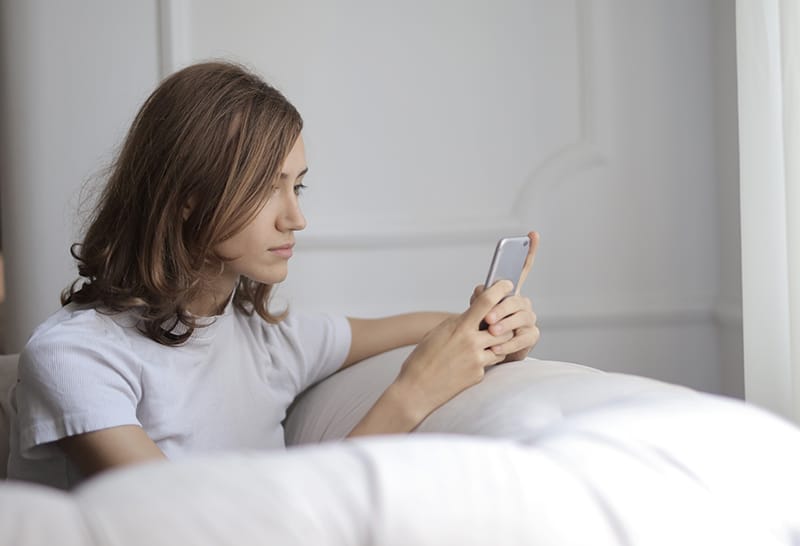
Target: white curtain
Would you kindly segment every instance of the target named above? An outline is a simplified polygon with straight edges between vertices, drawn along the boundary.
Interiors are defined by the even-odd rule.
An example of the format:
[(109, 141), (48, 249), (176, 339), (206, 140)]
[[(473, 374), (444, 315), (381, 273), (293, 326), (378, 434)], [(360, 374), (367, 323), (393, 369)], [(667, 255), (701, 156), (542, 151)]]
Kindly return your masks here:
[(739, 110), (744, 358), (746, 399), (783, 415), (800, 423), (800, 2), (796, 0), (737, 0), (736, 26)]

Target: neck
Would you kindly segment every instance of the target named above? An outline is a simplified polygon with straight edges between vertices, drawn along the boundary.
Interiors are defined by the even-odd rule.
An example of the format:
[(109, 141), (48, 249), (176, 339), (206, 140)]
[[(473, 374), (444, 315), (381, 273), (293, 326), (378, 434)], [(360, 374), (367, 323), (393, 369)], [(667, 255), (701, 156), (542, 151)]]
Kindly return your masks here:
[(234, 291), (239, 278), (231, 280), (227, 279), (220, 279), (210, 290), (199, 297), (188, 305), (188, 311), (195, 316), (213, 316), (223, 314), (224, 310)]

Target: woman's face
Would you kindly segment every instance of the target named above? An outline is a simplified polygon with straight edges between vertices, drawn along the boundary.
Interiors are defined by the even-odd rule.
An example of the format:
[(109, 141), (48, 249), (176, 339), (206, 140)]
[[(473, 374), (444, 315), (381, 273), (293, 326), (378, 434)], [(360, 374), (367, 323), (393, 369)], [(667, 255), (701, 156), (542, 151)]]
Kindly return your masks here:
[(299, 136), (283, 164), (279, 178), (268, 201), (247, 226), (233, 237), (219, 244), (216, 249), (222, 256), (235, 259), (226, 263), (222, 277), (228, 281), (234, 282), (241, 276), (266, 284), (274, 284), (282, 281), (286, 278), (288, 270), (288, 262), (292, 255), (295, 231), (304, 229), (306, 221), (300, 209), (298, 200), (299, 194), (303, 187), (302, 180), (307, 170), (303, 138)]

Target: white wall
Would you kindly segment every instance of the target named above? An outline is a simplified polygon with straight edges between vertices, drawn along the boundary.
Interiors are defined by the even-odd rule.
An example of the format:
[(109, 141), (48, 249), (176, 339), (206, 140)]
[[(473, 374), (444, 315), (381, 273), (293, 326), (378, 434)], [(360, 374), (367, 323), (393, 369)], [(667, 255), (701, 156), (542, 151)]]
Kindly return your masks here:
[(5, 349), (10, 352), (19, 351), (35, 325), (59, 308), (59, 293), (77, 274), (68, 251), (81, 226), (75, 214), (82, 198), (81, 189), (103, 168), (113, 155), (137, 109), (157, 80), (157, 25), (155, 3), (88, 0), (65, 2), (3, 0), (0, 33), (2, 61), (2, 172), (2, 228), (6, 281)]
[[(10, 309), (32, 302), (9, 336), (9, 349), (18, 350), (31, 327), (53, 309), (58, 290), (72, 277), (65, 251), (71, 228), (65, 217), (66, 198), (110, 151), (158, 72), (157, 13), (163, 13), (161, 62), (168, 67), (211, 56), (225, 56), (248, 63), (284, 91), (303, 113), (310, 170), (305, 208), (310, 221), (277, 302), (368, 316), (420, 308), (463, 309), (473, 285), (482, 281), (496, 236), (532, 228), (542, 232), (540, 253), (526, 289), (539, 313), (544, 337), (532, 356), (577, 361), (607, 369), (639, 373), (713, 391), (739, 392), (721, 368), (734, 367), (736, 339), (721, 334), (720, 309), (732, 308), (735, 326), (737, 303), (726, 288), (736, 276), (727, 262), (738, 262), (733, 242), (723, 234), (736, 216), (719, 181), (731, 179), (729, 141), (719, 145), (719, 130), (728, 131), (727, 109), (717, 105), (715, 82), (730, 76), (716, 61), (735, 55), (724, 46), (726, 7), (710, 1), (602, 1), (337, 3), (335, 9), (325, 2), (170, 1), (159, 4), (91, 1), (83, 18), (5, 2), (5, 12), (29, 17), (34, 33), (10, 35), (4, 50), (13, 67), (28, 66), (35, 72), (13, 85), (5, 102), (17, 113), (3, 125), (12, 132), (26, 126), (36, 109), (24, 101), (25, 90), (44, 88), (48, 100), (64, 95), (64, 84), (54, 80), (54, 65), (77, 71), (83, 83), (31, 128), (26, 150), (40, 150), (41, 135), (49, 134), (47, 171), (32, 157), (16, 160), (4, 176), (3, 215), (6, 256), (14, 275), (9, 275)], [(120, 59), (117, 79), (98, 77), (94, 59)], [(38, 57), (26, 52), (54, 33), (60, 40), (59, 51)], [(40, 226), (35, 252), (23, 252), (30, 240), (21, 234), (32, 225)], [(74, 123), (64, 123), (62, 110), (83, 113)], [(110, 98), (98, 110), (96, 85)], [(24, 189), (33, 180), (46, 199)], [(86, 48), (68, 37), (83, 34)], [(43, 279), (28, 285), (36, 270)]]

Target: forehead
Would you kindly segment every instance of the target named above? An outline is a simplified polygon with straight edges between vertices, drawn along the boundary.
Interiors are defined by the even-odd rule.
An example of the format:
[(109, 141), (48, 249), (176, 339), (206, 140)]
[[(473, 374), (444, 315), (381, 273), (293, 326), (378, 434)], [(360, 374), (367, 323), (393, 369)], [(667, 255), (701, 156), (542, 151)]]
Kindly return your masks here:
[(304, 142), (301, 134), (296, 140), (286, 158), (282, 167), (282, 175), (296, 175), (307, 168), (306, 162)]

